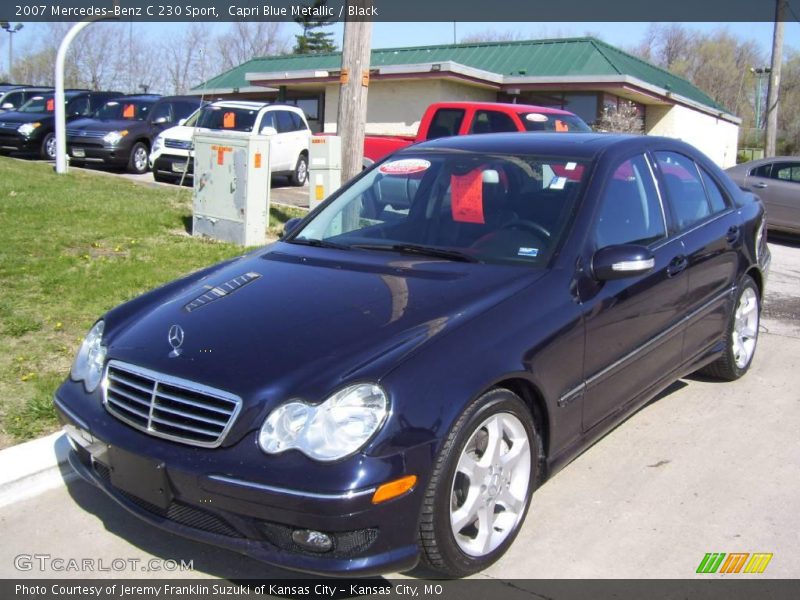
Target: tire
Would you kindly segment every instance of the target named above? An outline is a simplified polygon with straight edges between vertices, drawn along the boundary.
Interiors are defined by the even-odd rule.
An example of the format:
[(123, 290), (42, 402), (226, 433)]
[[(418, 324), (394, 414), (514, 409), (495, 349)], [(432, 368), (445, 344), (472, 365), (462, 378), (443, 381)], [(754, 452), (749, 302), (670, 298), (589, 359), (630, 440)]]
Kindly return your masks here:
[(56, 140), (54, 132), (48, 132), (45, 136), (42, 142), (40, 153), (40, 157), (45, 160), (56, 160)]
[(306, 183), (308, 176), (308, 158), (305, 153), (301, 153), (298, 159), (293, 172), (289, 176), (289, 181), (292, 186), (302, 186)]
[[(448, 577), (463, 577), (484, 569), (499, 559), (513, 542), (526, 515), (532, 493), (538, 485), (542, 470), (540, 466), (544, 453), (541, 439), (528, 408), (518, 396), (505, 389), (493, 389), (484, 394), (467, 407), (451, 430), (436, 461), (431, 479), (426, 490), (420, 521), (419, 540), (422, 564)], [(498, 448), (494, 456), (488, 456), (493, 448)]]
[(745, 275), (738, 286), (736, 297), (726, 326), (723, 353), (718, 359), (701, 369), (701, 373), (725, 381), (733, 381), (743, 376), (748, 370), (752, 362), (756, 349), (760, 319), (760, 301), (758, 289), (753, 280), (750, 276)]
[(146, 145), (142, 142), (136, 142), (131, 149), (127, 166), (128, 171), (135, 174), (142, 174), (148, 172), (148, 150)]

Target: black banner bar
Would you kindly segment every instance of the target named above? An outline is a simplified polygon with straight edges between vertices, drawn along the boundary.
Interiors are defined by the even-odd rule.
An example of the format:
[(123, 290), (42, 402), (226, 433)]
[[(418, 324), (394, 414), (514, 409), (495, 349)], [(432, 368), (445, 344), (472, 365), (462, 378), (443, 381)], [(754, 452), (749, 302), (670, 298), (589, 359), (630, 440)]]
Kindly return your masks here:
[[(345, 0), (328, 0), (327, 4), (314, 16), (327, 18), (335, 22), (347, 19), (393, 22), (485, 22), (489, 21), (572, 22), (744, 22), (773, 21), (775, 17), (775, 2), (770, 0), (673, 0), (658, 2), (648, 2), (640, 0), (610, 0), (603, 2), (596, 0), (453, 0), (363, 0), (358, 10)], [(168, 22), (292, 21), (310, 10), (312, 0), (3, 0), (0, 4), (0, 21), (78, 21), (88, 18), (97, 18), (144, 22)], [(788, 0), (784, 18), (794, 21), (800, 16), (800, 0)]]

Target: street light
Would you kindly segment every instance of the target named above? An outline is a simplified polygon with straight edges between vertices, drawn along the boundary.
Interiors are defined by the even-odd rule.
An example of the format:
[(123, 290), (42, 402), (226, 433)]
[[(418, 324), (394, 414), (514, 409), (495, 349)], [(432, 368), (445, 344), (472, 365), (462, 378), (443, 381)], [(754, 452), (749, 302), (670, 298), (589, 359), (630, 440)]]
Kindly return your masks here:
[(756, 88), (755, 111), (755, 121), (756, 129), (758, 130), (762, 129), (761, 124), (762, 96), (763, 80), (768, 77), (771, 72), (770, 67), (751, 67), (750, 72), (756, 76)]
[(21, 23), (17, 23), (13, 28), (10, 22), (0, 22), (0, 26), (10, 35), (9, 39), (8, 58), (8, 75), (9, 79), (12, 79), (13, 52), (12, 48), (13, 34), (18, 32), (25, 26)]

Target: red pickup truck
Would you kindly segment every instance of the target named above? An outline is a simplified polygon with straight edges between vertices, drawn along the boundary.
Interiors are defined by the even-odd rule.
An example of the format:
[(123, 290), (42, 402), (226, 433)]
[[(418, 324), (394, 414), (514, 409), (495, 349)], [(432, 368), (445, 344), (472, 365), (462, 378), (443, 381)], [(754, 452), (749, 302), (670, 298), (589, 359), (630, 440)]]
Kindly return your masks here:
[(416, 136), (383, 136), (369, 135), (365, 137), (364, 150), (364, 165), (368, 166), (394, 151), (415, 143), (447, 136), (488, 133), (538, 131), (571, 131), (586, 132), (591, 130), (585, 122), (573, 113), (563, 110), (531, 105), (484, 102), (442, 102), (431, 104), (426, 110), (423, 116)]

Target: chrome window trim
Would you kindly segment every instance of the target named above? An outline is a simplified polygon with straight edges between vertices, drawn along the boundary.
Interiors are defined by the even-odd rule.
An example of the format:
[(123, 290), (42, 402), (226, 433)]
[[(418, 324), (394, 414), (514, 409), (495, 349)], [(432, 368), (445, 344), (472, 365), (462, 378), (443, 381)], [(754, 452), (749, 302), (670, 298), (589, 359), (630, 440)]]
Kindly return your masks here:
[(651, 163), (651, 158), (648, 152), (644, 152), (643, 156), (647, 165), (650, 175), (655, 187), (661, 212), (664, 236), (655, 243), (659, 243), (669, 238), (669, 225), (667, 221), (664, 203), (664, 199), (658, 178), (656, 177), (654, 169)]
[(221, 475), (209, 475), (208, 479), (215, 481), (268, 492), (272, 493), (297, 497), (336, 501), (353, 499), (359, 497), (373, 494), (376, 490), (376, 487), (367, 488), (359, 490), (354, 490), (338, 493), (316, 493), (305, 491), (278, 487), (234, 478)]
[[(181, 378), (172, 376), (118, 360), (110, 360), (105, 367), (102, 383), (102, 401), (105, 408), (111, 415), (130, 426), (151, 436), (181, 443), (192, 446), (207, 448), (216, 448), (222, 444), (239, 415), (242, 407), (242, 398), (231, 393)], [(173, 386), (234, 403), (228, 422), (215, 441), (207, 442), (194, 440), (144, 427), (139, 423), (128, 418), (108, 404), (108, 384), (109, 370), (112, 366), (136, 375), (151, 379), (155, 382)], [(154, 385), (151, 397), (148, 423), (152, 422), (152, 415), (155, 405), (154, 399), (158, 385)]]
[(571, 402), (583, 391), (605, 375), (621, 366), (669, 335), (692, 319), (709, 309), (712, 305), (735, 291), (736, 287), (730, 287), (717, 295), (669, 327), (620, 358), (605, 367), (562, 395), (557, 402), (559, 407), (565, 406)]

